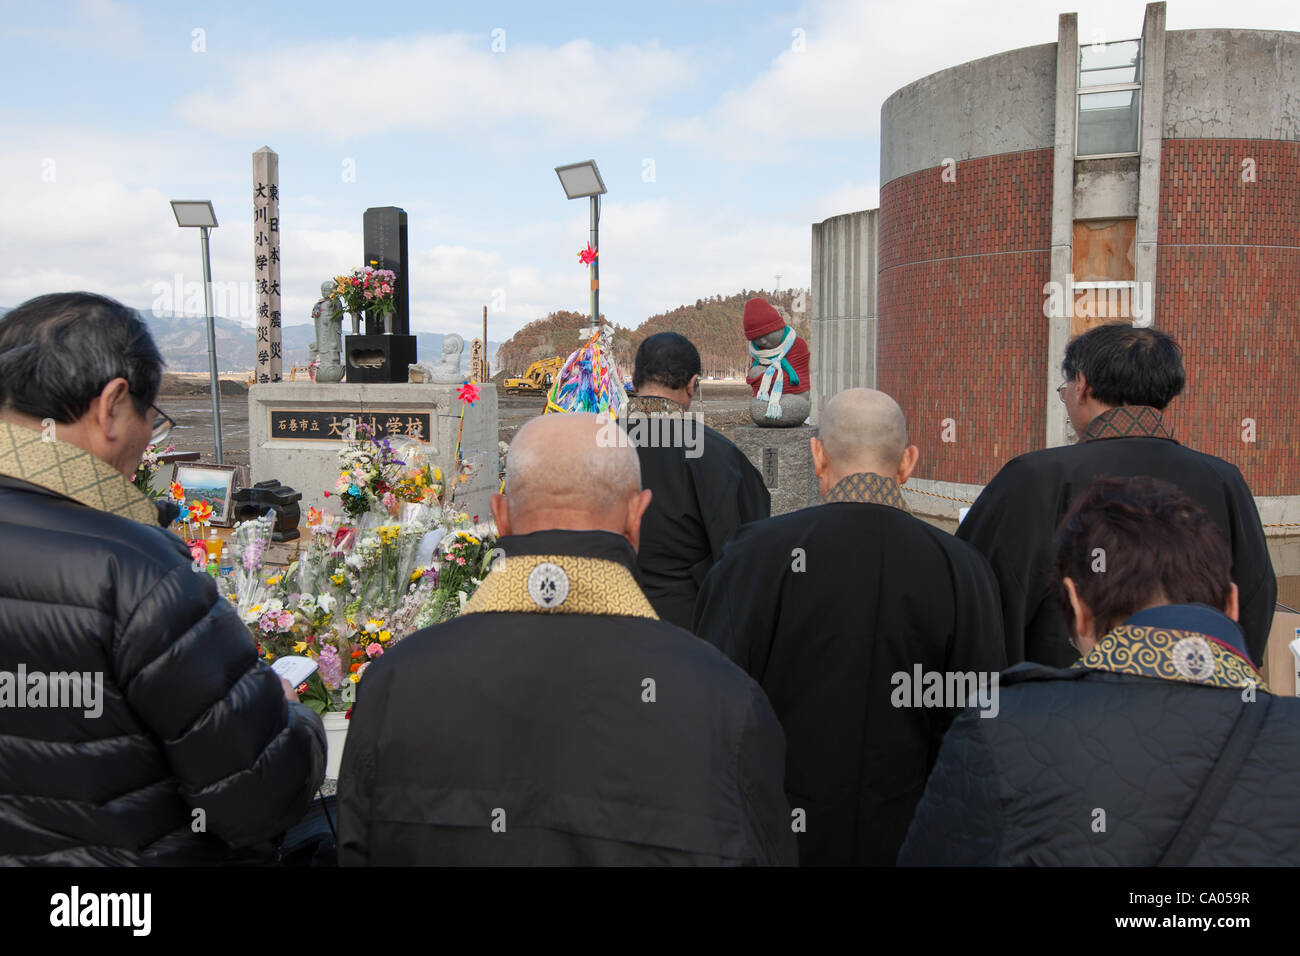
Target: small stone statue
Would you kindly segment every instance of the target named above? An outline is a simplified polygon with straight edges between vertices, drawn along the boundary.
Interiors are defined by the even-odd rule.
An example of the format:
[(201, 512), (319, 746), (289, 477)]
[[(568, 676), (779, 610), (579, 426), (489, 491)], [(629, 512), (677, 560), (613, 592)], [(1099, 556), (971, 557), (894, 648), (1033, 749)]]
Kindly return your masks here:
[(314, 380), (319, 383), (336, 383), (342, 380), (345, 371), (341, 363), (341, 347), (342, 325), (341, 306), (329, 296), (334, 287), (334, 281), (326, 281), (321, 284), (322, 298), (315, 303), (312, 312), (316, 338), (308, 347), (313, 360), (319, 359), (320, 363)]
[(442, 357), (436, 364), (418, 363), (409, 366), (408, 382), (422, 382), (440, 384), (462, 384), (465, 380), (465, 374), (460, 371), (460, 360), (464, 345), (463, 337), (453, 333), (445, 336), (442, 343)]
[(809, 365), (810, 355), (807, 343), (790, 328), (776, 309), (763, 298), (753, 298), (746, 303), (744, 313), (744, 334), (748, 341), (751, 367), (746, 377), (753, 391), (750, 412), (754, 423), (761, 427), (791, 427), (801, 425), (807, 418), (811, 410)]

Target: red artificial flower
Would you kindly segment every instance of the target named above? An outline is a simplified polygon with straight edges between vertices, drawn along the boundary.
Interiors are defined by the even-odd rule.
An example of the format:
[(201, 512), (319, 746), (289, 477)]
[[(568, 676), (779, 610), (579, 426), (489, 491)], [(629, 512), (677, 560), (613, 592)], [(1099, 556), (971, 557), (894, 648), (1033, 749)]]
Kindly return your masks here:
[(585, 249), (579, 252), (578, 255), (581, 263), (585, 265), (591, 265), (596, 257), (598, 256), (598, 252), (588, 243)]
[(478, 386), (471, 382), (467, 382), (460, 387), (458, 394), (458, 400), (471, 405), (480, 397)]
[(360, 668), (362, 666), (361, 663), (355, 663), (350, 666), (350, 673), (356, 673)]
[(301, 683), (295, 691), (300, 695), (306, 693), (308, 686), (306, 682)]
[(349, 707), (345, 714), (345, 719), (350, 720), (351, 715), (353, 707)]
[(351, 654), (353, 659), (364, 657), (364, 651), (359, 648), (354, 648)]

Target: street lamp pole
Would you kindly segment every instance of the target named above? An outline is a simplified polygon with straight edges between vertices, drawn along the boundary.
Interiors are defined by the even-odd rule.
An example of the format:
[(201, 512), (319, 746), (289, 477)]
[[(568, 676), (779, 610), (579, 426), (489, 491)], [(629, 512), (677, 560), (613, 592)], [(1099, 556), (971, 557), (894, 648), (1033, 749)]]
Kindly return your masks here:
[[(607, 191), (594, 160), (562, 166), (555, 169), (568, 199), (590, 197), (590, 248), (594, 251), (599, 251), (599, 232), (600, 196)], [(593, 329), (599, 329), (599, 257), (590, 262), (590, 285), (591, 325)]]
[(223, 453), (218, 373), (216, 351), (214, 321), (212, 303), (209, 234), (209, 226), (200, 227), (203, 268), (205, 311), (209, 361), (211, 400), (214, 426), (215, 456), (217, 464), (224, 464)]
[[(598, 256), (591, 262), (591, 328), (599, 328), (599, 258)], [(590, 231), (591, 235), (590, 244), (593, 250), (599, 250), (598, 232), (599, 228), (599, 195), (591, 195), (590, 200), (590, 216), (591, 222)]]
[(212, 302), (210, 254), (209, 230), (219, 225), (210, 200), (172, 200), (170, 204), (178, 226), (182, 228), (196, 228), (200, 230), (206, 326), (208, 345), (211, 398), (213, 417), (215, 455), (217, 464), (224, 464), (214, 321)]

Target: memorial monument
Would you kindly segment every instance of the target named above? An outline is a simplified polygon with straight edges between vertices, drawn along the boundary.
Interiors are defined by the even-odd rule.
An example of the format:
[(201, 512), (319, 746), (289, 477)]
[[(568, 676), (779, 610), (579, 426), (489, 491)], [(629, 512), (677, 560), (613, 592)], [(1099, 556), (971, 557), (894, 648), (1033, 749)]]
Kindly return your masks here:
[(408, 381), (408, 367), (417, 361), (416, 337), (409, 332), (409, 269), (407, 213), (399, 207), (368, 208), (363, 215), (363, 263), (378, 269), (392, 270), (397, 278), (394, 299), (395, 311), (389, 316), (382, 316), (372, 311), (366, 311), (364, 334), (348, 336), (345, 341), (347, 380), (354, 383), (403, 383)]
[[(312, 312), (316, 330), (315, 353), (321, 363), (316, 382), (265, 382), (249, 389), (250, 472), (252, 482), (278, 481), (301, 493), (301, 508), (330, 509), (336, 499), (324, 497), (338, 478), (338, 455), (359, 423), (369, 425), (376, 437), (409, 437), (427, 443), (430, 460), (446, 477), (468, 475), (455, 489), (454, 506), (472, 518), (489, 519), (489, 496), (499, 487), (496, 387), (481, 383), (474, 403), (462, 401), (459, 392), (468, 375), (460, 369), (464, 340), (456, 334), (446, 336), (440, 361), (426, 365), (416, 365), (416, 337), (410, 334), (405, 213), (393, 206), (365, 211), (366, 264), (394, 271), (396, 287), (389, 334), (380, 315), (366, 311), (364, 333), (343, 338), (344, 363), (339, 361), (338, 346), (342, 323), (341, 308), (331, 281), (322, 285), (323, 298)], [(412, 366), (429, 370), (427, 381), (407, 382)], [(336, 366), (346, 369), (346, 382), (331, 377)]]

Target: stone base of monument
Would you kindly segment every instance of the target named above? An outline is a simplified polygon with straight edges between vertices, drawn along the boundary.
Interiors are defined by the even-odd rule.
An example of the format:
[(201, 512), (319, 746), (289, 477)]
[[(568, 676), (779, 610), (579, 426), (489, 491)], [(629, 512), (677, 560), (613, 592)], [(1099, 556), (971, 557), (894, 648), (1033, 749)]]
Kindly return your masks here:
[[(414, 384), (322, 384), (306, 382), (283, 382), (253, 385), (249, 391), (250, 472), (252, 482), (276, 479), (302, 493), (301, 509), (327, 508), (338, 516), (340, 509), (333, 495), (339, 474), (338, 453), (345, 444), (348, 418), (374, 425), (379, 437), (415, 437), (432, 444), (437, 451), (432, 457), (447, 482), (454, 481), (456, 444), (462, 403), (456, 398), (460, 385)], [(454, 503), (458, 509), (482, 521), (490, 520), (489, 495), (499, 488), (497, 398), (495, 385), (479, 385), (479, 400), (465, 408), (460, 457), (478, 466), (469, 481), (456, 487)]]
[(812, 461), (809, 439), (817, 433), (813, 426), (777, 427), (761, 427), (754, 425), (736, 427), (733, 436), (734, 442), (761, 474), (771, 497), (771, 515), (777, 515), (819, 504), (820, 498)]
[(416, 362), (417, 340), (415, 335), (390, 334), (347, 335), (344, 343), (346, 378), (349, 383), (403, 383), (408, 381), (409, 365)]

